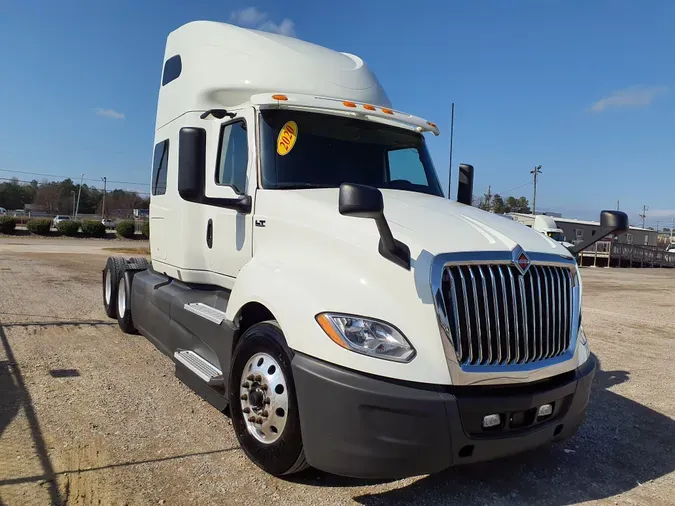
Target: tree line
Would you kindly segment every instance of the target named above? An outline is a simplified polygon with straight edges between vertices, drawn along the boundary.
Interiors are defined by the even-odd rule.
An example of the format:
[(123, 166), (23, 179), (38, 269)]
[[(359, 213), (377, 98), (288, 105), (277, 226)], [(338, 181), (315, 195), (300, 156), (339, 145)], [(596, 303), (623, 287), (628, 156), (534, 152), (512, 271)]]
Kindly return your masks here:
[(474, 205), (483, 210), (493, 212), (497, 214), (504, 214), (513, 212), (518, 213), (531, 214), (531, 210), (528, 199), (523, 196), (517, 198), (512, 196), (510, 196), (505, 199), (499, 194), (489, 195), (491, 194), (486, 194), (481, 198), (474, 198)]
[[(25, 204), (33, 204), (41, 211), (51, 214), (60, 214), (73, 215), (79, 192), (80, 196), (78, 214), (101, 214), (103, 203), (103, 191), (82, 183), (80, 194), (80, 185), (75, 183), (69, 178), (59, 182), (44, 182), (40, 183), (36, 180), (28, 182), (22, 182), (15, 178), (0, 184), (0, 206), (8, 210), (15, 210), (24, 209)], [(133, 209), (149, 209), (149, 197), (142, 197), (136, 192), (115, 189), (105, 193), (105, 207), (106, 215), (110, 214), (128, 216), (132, 214)]]

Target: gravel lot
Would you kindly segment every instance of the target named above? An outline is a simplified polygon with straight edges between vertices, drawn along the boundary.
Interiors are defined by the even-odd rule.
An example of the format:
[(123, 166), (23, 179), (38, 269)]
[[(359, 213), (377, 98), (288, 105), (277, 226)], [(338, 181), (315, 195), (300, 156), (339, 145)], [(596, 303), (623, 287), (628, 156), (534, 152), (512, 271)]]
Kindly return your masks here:
[(210, 407), (174, 377), (172, 362), (141, 336), (125, 336), (104, 315), (101, 300), (101, 270), (107, 253), (97, 241), (45, 243), (51, 253), (37, 253), (33, 240), (28, 248), (2, 238), (0, 248), (0, 504), (244, 504), (248, 505), (419, 504), (675, 504), (675, 270), (632, 270), (584, 269), (584, 322), (602, 369), (596, 376), (588, 419), (577, 436), (566, 442), (496, 462), (452, 469), (436, 475), (377, 483), (345, 479), (312, 471), (287, 481), (266, 476), (243, 456), (227, 418)]

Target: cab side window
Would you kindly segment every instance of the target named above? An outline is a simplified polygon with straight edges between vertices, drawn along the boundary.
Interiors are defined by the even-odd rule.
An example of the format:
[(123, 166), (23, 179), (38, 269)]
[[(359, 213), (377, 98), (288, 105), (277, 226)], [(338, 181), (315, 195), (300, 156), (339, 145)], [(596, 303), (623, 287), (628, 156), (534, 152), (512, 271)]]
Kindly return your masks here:
[(248, 153), (247, 130), (245, 121), (236, 121), (224, 125), (221, 130), (220, 139), (219, 152), (216, 175), (216, 184), (224, 186), (230, 186), (239, 194), (244, 194), (246, 189), (246, 181), (248, 162)]
[(170, 141), (166, 140), (156, 144), (153, 157), (152, 193), (152, 195), (163, 195), (166, 193), (168, 160), (169, 142)]

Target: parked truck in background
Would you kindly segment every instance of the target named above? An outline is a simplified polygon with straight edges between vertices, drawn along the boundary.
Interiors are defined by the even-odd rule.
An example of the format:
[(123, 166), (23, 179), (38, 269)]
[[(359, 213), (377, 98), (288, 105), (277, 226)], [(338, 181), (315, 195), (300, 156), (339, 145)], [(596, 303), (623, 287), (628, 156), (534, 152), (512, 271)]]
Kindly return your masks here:
[(568, 248), (574, 246), (566, 238), (563, 230), (559, 227), (551, 216), (543, 215), (535, 215), (519, 213), (510, 213), (506, 215), (509, 216), (514, 220), (535, 230)]
[[(109, 257), (102, 274), (104, 308), (125, 333), (141, 333), (175, 362), (177, 376), (216, 408), (228, 414), (243, 451), (254, 463), (272, 475), (292, 474), (309, 466), (350, 477), (392, 478), (436, 472), (452, 465), (496, 458), (572, 436), (584, 418), (596, 364), (583, 331), (581, 315), (582, 283), (575, 260), (567, 248), (521, 225), (471, 207), (473, 167), (461, 165), (457, 202), (445, 198), (426, 146), (425, 134), (439, 135), (436, 124), (393, 108), (382, 86), (361, 58), (287, 37), (213, 22), (192, 22), (173, 31), (167, 39), (157, 110), (150, 210), (151, 264), (144, 259)], [(602, 212), (604, 231), (618, 233), (627, 227), (624, 213)]]

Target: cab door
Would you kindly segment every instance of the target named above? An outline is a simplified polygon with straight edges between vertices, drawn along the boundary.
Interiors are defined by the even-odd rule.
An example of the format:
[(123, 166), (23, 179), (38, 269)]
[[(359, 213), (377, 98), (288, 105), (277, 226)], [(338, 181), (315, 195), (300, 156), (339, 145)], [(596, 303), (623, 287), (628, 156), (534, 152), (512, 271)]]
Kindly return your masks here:
[(207, 263), (210, 270), (214, 273), (235, 279), (240, 270), (252, 258), (252, 200), (257, 186), (255, 132), (255, 116), (253, 107), (229, 112), (237, 114), (232, 118), (214, 121), (207, 136), (207, 169), (205, 189), (206, 202), (214, 202), (235, 201), (249, 195), (251, 200), (247, 210), (211, 204), (206, 206), (204, 229), (204, 238), (207, 248)]

